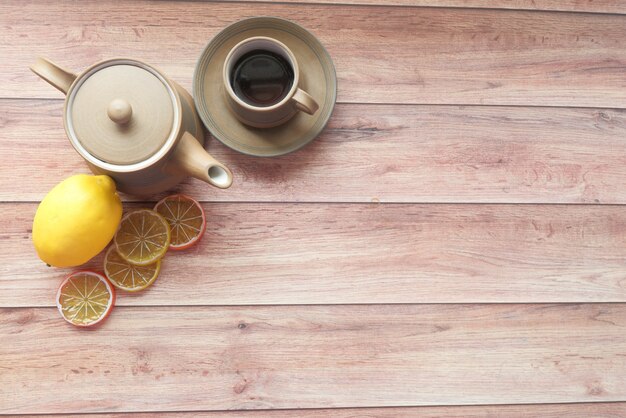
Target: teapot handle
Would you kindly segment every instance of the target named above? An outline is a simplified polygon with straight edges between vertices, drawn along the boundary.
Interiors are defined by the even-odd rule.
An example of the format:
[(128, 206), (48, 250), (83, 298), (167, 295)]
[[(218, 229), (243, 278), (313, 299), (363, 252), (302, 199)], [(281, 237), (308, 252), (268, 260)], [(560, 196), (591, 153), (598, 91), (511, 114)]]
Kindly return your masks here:
[(66, 95), (71, 85), (77, 77), (77, 75), (58, 66), (47, 59), (39, 56), (36, 61), (30, 68), (33, 72)]
[(173, 162), (180, 172), (189, 175), (222, 189), (230, 187), (233, 181), (233, 176), (230, 169), (210, 155), (193, 135), (186, 131), (174, 151)]

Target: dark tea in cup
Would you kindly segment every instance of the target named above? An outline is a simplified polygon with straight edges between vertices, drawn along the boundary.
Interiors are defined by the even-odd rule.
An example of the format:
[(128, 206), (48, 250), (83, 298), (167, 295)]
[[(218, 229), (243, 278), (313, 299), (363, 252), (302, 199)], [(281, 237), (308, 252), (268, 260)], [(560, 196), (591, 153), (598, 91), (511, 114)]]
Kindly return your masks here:
[(256, 49), (246, 53), (235, 62), (230, 77), (230, 83), (236, 95), (247, 104), (259, 107), (268, 107), (278, 103), (285, 98), (291, 89), (294, 79), (294, 71), (289, 62), (283, 56), (268, 50)]
[(239, 121), (255, 128), (271, 128), (287, 122), (299, 111), (313, 116), (319, 107), (316, 101), (305, 91), (299, 87), (300, 77), (300, 69), (295, 55), (285, 44), (273, 38), (258, 36), (245, 39), (234, 46), (227, 55), (222, 70), (223, 89), (227, 104)]

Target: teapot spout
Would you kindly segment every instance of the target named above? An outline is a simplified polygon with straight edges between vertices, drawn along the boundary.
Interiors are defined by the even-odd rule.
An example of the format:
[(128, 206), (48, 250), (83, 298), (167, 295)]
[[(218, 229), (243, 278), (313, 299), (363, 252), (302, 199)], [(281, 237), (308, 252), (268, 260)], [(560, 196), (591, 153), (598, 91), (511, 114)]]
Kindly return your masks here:
[(71, 85), (77, 77), (75, 74), (60, 67), (48, 60), (42, 57), (38, 57), (36, 61), (30, 68), (33, 72), (66, 95)]
[(215, 159), (205, 150), (197, 139), (186, 131), (174, 151), (173, 162), (178, 171), (191, 176), (208, 183), (218, 188), (225, 189), (232, 185), (233, 177), (232, 172), (223, 164)]

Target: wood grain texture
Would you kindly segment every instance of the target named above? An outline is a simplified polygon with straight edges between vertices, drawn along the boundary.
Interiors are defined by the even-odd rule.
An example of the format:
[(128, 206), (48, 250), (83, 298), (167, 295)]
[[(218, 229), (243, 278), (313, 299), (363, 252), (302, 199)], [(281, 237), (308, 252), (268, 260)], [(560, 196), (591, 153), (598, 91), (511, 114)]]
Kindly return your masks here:
[[(626, 403), (609, 403), (553, 404), (502, 405), (472, 406), (413, 407), (322, 409), (278, 410), (255, 410), (184, 412), (162, 413), (121, 413), (76, 415), (76, 417), (91, 418), (192, 418), (198, 417), (221, 418), (371, 418), (505, 418), (562, 418), (566, 416), (570, 418), (623, 418), (626, 414)], [(49, 415), (33, 415), (32, 418), (49, 418)]]
[(626, 304), (588, 304), (584, 305), (474, 305), (326, 306), (243, 308), (205, 307), (117, 308), (105, 324), (95, 332), (76, 329), (61, 321), (55, 308), (0, 310), (0, 338), (11, 343), (1, 345), (0, 404), (4, 413), (43, 413), (156, 411), (336, 407), (608, 401), (626, 401)]
[[(392, 5), (401, 6), (436, 7), (482, 8), (522, 10), (553, 11), (583, 12), (594, 13), (615, 13), (622, 14), (626, 13), (626, 4), (620, 0), (498, 0), (342, 0), (339, 2), (331, 0), (280, 0), (281, 3), (289, 3), (304, 4), (308, 3), (319, 4), (329, 4), (374, 5), (388, 6)], [(268, 0), (249, 0), (255, 2), (262, 2)]]
[[(113, 0), (76, 2), (26, 2), (13, 0), (0, 3), (0, 26), (4, 28), (0, 52), (4, 63), (0, 68), (3, 97), (59, 98), (60, 94), (27, 70), (37, 55), (46, 55), (68, 69), (79, 71), (99, 60), (116, 56), (136, 57), (157, 66), (189, 90), (195, 63), (206, 43), (225, 26), (246, 17), (269, 15), (296, 21), (314, 33), (328, 49), (335, 62), (339, 81), (338, 101), (366, 103), (420, 103), (626, 107), (626, 50), (623, 46), (626, 35), (626, 16), (616, 15), (470, 9), (410, 8), (368, 6), (217, 3), (148, 1), (121, 3)], [(64, 18), (49, 19), (56, 13)]]
[[(626, 302), (626, 214), (623, 207), (612, 206), (426, 205), (209, 204), (204, 204), (208, 219), (207, 234), (197, 246), (187, 252), (169, 253), (164, 260), (160, 277), (148, 291), (135, 295), (119, 294), (119, 305), (209, 305), (403, 303), (552, 302)], [(1, 204), (0, 219), (10, 219), (0, 231), (0, 306), (54, 306), (54, 294), (61, 280), (71, 270), (49, 268), (39, 261), (32, 246), (29, 229), (36, 206), (32, 204)], [(101, 271), (102, 261), (100, 256), (87, 266)]]
[[(249, 2), (155, 1), (120, 2), (104, 0), (42, 2), (9, 0), (0, 2), (0, 388), (0, 413), (117, 416), (303, 417), (624, 417), (626, 410), (626, 217), (622, 205), (626, 203), (626, 2), (615, 0), (392, 0), (383, 5), (377, 0)], [(239, 155), (211, 139), (208, 149), (232, 168), (236, 175), (234, 188), (222, 192), (190, 179), (177, 189), (201, 200), (210, 220), (207, 236), (195, 249), (166, 256), (161, 276), (150, 290), (134, 296), (121, 294), (111, 318), (96, 330), (78, 330), (63, 322), (54, 306), (54, 292), (68, 269), (48, 269), (37, 258), (31, 243), (31, 224), (38, 200), (62, 178), (88, 170), (64, 137), (61, 95), (27, 70), (37, 55), (45, 55), (76, 72), (101, 59), (128, 55), (155, 65), (189, 90), (195, 63), (207, 41), (230, 23), (259, 14), (295, 20), (318, 36), (336, 62), (340, 103), (326, 131), (306, 149), (282, 158), (260, 159)], [(88, 265), (100, 270), (101, 255)], [(125, 209), (151, 204), (125, 202)]]
[[(210, 152), (232, 169), (235, 177), (233, 186), (224, 192), (191, 178), (178, 189), (203, 201), (418, 202), (527, 203), (626, 203), (626, 111), (606, 109), (371, 105), (339, 104), (327, 128), (313, 143), (298, 152), (278, 158), (253, 158), (230, 150), (214, 139), (207, 141)], [(75, 173), (88, 172), (87, 167), (71, 146), (63, 128), (62, 102), (42, 100), (0, 100), (0, 160), (0, 178), (5, 179), (0, 190), (0, 199), (7, 201), (40, 201), (57, 182)]]

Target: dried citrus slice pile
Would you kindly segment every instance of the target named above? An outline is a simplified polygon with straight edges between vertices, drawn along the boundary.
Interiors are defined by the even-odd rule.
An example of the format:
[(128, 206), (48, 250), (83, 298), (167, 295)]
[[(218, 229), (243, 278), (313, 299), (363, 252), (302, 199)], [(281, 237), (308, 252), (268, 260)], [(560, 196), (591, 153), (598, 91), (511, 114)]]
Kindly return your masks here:
[(118, 230), (114, 237), (114, 243), (107, 252), (104, 261), (104, 270), (108, 279), (119, 289), (131, 292), (136, 292), (147, 288), (155, 281), (159, 274), (161, 265), (161, 259), (169, 248), (171, 235), (169, 223), (163, 217), (153, 210), (141, 209), (126, 214), (122, 219)]
[(114, 245), (107, 251), (104, 262), (104, 270), (107, 277), (116, 288), (134, 293), (150, 286), (156, 279), (160, 273), (161, 261), (168, 249), (181, 250), (189, 247), (197, 243), (204, 233), (206, 228), (206, 217), (200, 204), (189, 196), (177, 194), (165, 198), (158, 202), (153, 210), (145, 209), (136, 210), (125, 215), (120, 222), (120, 226), (114, 238)]
[(206, 229), (206, 220), (204, 212), (199, 203), (191, 197), (181, 194), (166, 197), (156, 204), (154, 210), (164, 217), (171, 227), (171, 236), (170, 249), (175, 250), (182, 250), (190, 247), (199, 241)]
[(57, 292), (57, 306), (63, 318), (68, 322), (76, 326), (85, 327), (96, 325), (105, 319), (110, 313), (115, 301), (115, 291), (109, 282), (101, 275), (97, 273), (89, 271), (78, 271), (67, 277), (62, 283)]
[(161, 272), (161, 260), (169, 249), (180, 250), (190, 247), (199, 241), (206, 229), (206, 218), (203, 210), (197, 201), (185, 195), (179, 194), (166, 197), (157, 203), (154, 210), (140, 209), (127, 213), (121, 220), (113, 241), (104, 258), (104, 270), (106, 278), (96, 272), (84, 271), (75, 272), (65, 279), (57, 293), (57, 306), (64, 319), (74, 325), (84, 327), (97, 324), (109, 315), (115, 300), (114, 287), (129, 292), (137, 292), (152, 285)]
[(141, 209), (126, 214), (122, 219), (118, 230), (114, 238), (115, 247), (120, 256), (131, 264), (143, 266), (153, 263), (162, 258), (165, 254), (170, 244), (170, 228), (167, 220), (154, 211), (147, 209)]
[(161, 260), (158, 260), (154, 263), (148, 265), (142, 266), (133, 265), (120, 256), (116, 250), (115, 246), (111, 246), (105, 255), (104, 264), (104, 270), (107, 277), (116, 288), (130, 292), (136, 292), (144, 289), (151, 285), (156, 279), (160, 273)]

